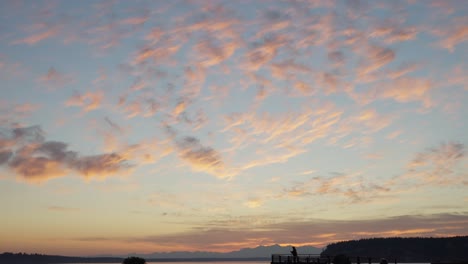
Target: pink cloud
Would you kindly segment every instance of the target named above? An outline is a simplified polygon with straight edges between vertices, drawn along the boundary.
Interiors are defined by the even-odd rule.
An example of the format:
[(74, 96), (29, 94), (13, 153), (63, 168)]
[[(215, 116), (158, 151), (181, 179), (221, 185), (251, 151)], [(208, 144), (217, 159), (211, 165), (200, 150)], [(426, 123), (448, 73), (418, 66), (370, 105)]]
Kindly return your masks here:
[(419, 31), (414, 27), (407, 27), (403, 26), (393, 25), (388, 22), (383, 25), (373, 28), (369, 35), (370, 38), (379, 38), (383, 40), (386, 44), (392, 44), (396, 42), (400, 42), (412, 40), (416, 38)]
[(51, 89), (60, 88), (65, 86), (73, 81), (73, 79), (70, 75), (64, 74), (58, 71), (53, 67), (50, 67), (46, 74), (42, 75), (38, 80), (39, 80), (39, 82), (47, 86), (47, 87)]
[(286, 42), (286, 38), (283, 36), (278, 36), (274, 38), (267, 39), (260, 45), (248, 51), (246, 55), (246, 60), (245, 65), (249, 70), (256, 71), (262, 67), (268, 64), (277, 54), (279, 50)]
[(372, 45), (369, 46), (365, 55), (364, 56), (364, 60), (358, 70), (358, 76), (363, 76), (367, 74), (371, 73), (381, 68), (387, 64), (393, 61), (396, 57), (395, 52), (390, 49)]
[(454, 51), (456, 46), (468, 40), (468, 26), (461, 26), (459, 27), (448, 34), (445, 39), (440, 42), (440, 45), (445, 48), (452, 52)]
[(81, 94), (77, 92), (65, 102), (66, 107), (67, 106), (75, 106), (80, 107), (86, 112), (94, 110), (100, 107), (104, 98), (104, 93), (101, 91), (97, 91), (95, 92), (86, 92), (85, 94)]
[(121, 20), (120, 23), (127, 25), (137, 26), (138, 25), (142, 25), (147, 21), (149, 17), (147, 16), (134, 16), (136, 17), (132, 17), (126, 18)]
[(57, 25), (53, 27), (43, 29), (41, 32), (34, 33), (31, 35), (27, 37), (13, 41), (12, 44), (23, 44), (34, 45), (42, 41), (55, 36), (59, 34), (59, 29), (60, 29)]
[(212, 41), (206, 40), (197, 44), (196, 47), (197, 53), (200, 58), (200, 65), (203, 67), (209, 67), (214, 66), (223, 62), (230, 58), (236, 50), (237, 46), (234, 42), (228, 43), (214, 44)]

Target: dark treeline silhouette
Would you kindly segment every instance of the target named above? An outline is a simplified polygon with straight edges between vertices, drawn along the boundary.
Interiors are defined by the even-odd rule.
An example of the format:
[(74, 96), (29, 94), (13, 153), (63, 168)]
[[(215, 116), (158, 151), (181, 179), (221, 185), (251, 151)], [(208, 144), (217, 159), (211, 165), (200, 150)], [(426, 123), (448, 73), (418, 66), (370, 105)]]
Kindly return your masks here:
[(33, 254), (17, 253), (4, 253), (0, 255), (0, 263), (11, 264), (25, 264), (60, 263), (122, 263), (123, 258), (106, 257), (75, 257), (52, 255)]
[(340, 254), (344, 254), (350, 257), (351, 262), (356, 262), (358, 256), (362, 264), (367, 264), (369, 256), (373, 262), (377, 262), (382, 258), (388, 259), (389, 263), (394, 263), (395, 259), (398, 263), (403, 262), (411, 262), (415, 263), (430, 262), (464, 262), (468, 261), (468, 236), (456, 236), (458, 237), (434, 238), (413, 237), (409, 238), (398, 237), (390, 238), (374, 238), (346, 241), (329, 244), (321, 254), (323, 256), (334, 256)]
[(146, 264), (146, 260), (143, 258), (132, 256), (133, 257), (129, 257), (123, 260), (122, 264)]

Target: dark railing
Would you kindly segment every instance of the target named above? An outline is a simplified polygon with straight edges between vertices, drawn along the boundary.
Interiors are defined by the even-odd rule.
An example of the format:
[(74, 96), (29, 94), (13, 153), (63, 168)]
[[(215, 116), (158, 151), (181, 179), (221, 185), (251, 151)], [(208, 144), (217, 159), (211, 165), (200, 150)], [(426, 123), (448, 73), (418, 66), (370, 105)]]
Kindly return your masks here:
[(321, 257), (320, 254), (298, 254), (297, 257), (292, 256), (294, 255), (288, 254), (272, 254), (271, 259), (271, 264), (293, 263), (300, 263), (321, 264), (327, 264), (331, 262), (330, 258), (325, 257)]
[[(290, 254), (272, 254), (271, 259), (271, 264), (295, 263), (299, 263), (304, 264), (304, 263), (317, 264), (331, 264), (335, 256), (325, 256), (318, 254), (298, 254), (297, 258)], [(356, 256), (358, 257), (351, 256), (347, 258), (348, 263), (363, 264), (374, 264), (378, 263), (383, 264), (397, 264), (396, 258), (389, 260), (373, 257), (364, 257)]]

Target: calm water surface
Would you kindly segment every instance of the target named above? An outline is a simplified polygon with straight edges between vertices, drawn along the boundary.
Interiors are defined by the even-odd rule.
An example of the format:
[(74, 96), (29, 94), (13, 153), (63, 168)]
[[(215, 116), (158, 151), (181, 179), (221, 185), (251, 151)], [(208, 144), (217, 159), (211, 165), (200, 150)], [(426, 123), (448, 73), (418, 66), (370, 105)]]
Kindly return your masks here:
[[(145, 262), (148, 264), (270, 264), (270, 261), (266, 260), (264, 261), (175, 261), (165, 262), (161, 261), (151, 262)], [(401, 263), (404, 264), (431, 264), (429, 263)], [(85, 263), (88, 264), (114, 264), (112, 263)], [(70, 263), (73, 264), (82, 264), (80, 263)], [(371, 263), (374, 264), (380, 264), (377, 262), (375, 263)], [(393, 264), (393, 262), (389, 262), (389, 264)], [(114, 263), (117, 264), (121, 264), (119, 263)]]

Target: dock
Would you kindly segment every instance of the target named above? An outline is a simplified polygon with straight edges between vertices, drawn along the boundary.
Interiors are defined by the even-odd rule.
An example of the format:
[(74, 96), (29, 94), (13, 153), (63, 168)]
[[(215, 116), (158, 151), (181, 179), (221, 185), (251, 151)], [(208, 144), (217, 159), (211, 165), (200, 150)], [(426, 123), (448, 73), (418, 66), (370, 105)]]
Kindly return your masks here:
[[(291, 254), (271, 254), (271, 264), (292, 264), (296, 263), (307, 264), (332, 264), (333, 260), (334, 260), (335, 256), (327, 256), (329, 255), (324, 256), (320, 254), (298, 254), (296, 258)], [(390, 263), (386, 259), (374, 257), (361, 256), (351, 256), (346, 258), (345, 263), (366, 264), (370, 264), (375, 263), (386, 264)], [(390, 262), (396, 264), (397, 264), (397, 260), (393, 258), (394, 262)]]
[(271, 264), (276, 264), (297, 263), (301, 263), (322, 264), (327, 264), (331, 263), (332, 258), (324, 257), (323, 257), (319, 254), (298, 254), (296, 259), (290, 254), (272, 254), (271, 259)]

